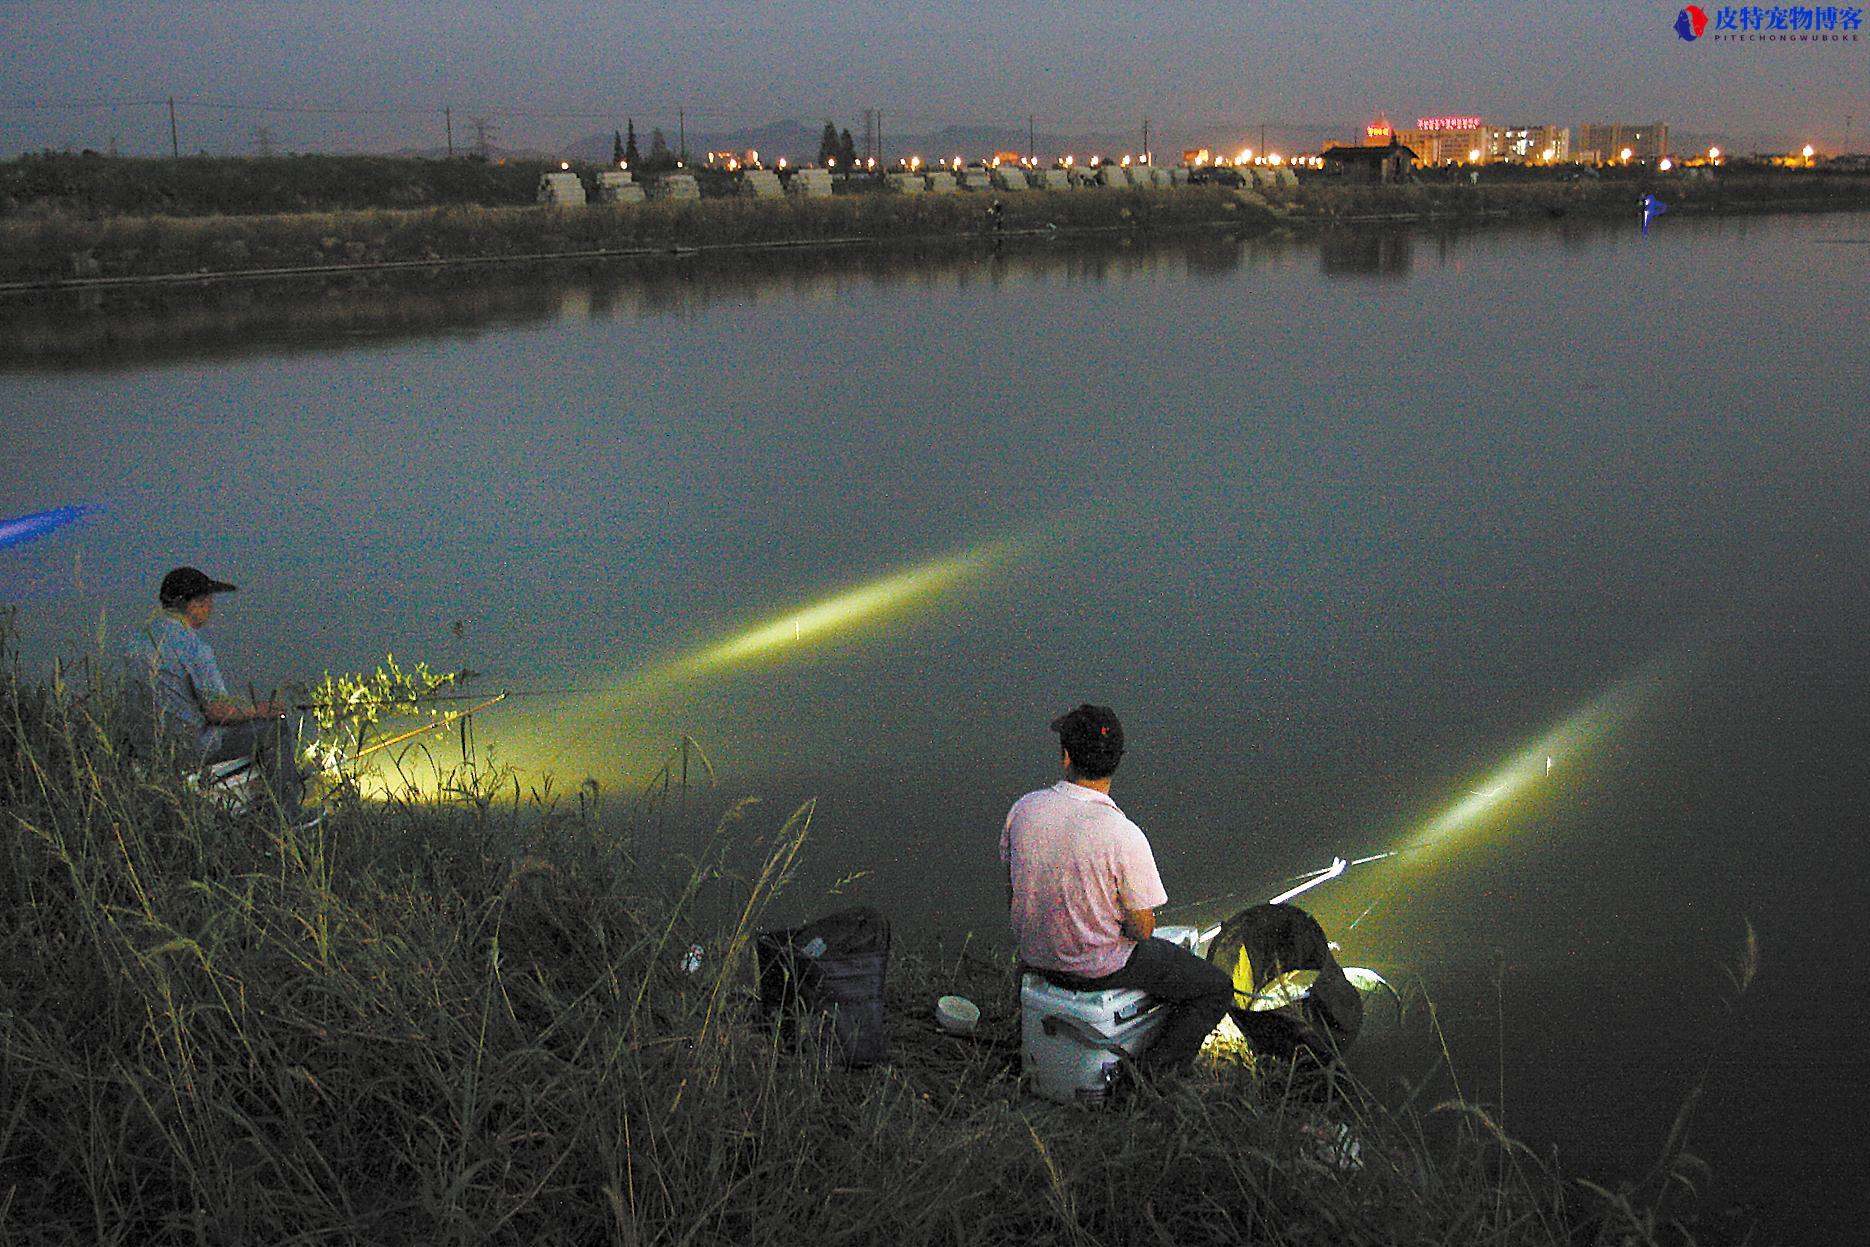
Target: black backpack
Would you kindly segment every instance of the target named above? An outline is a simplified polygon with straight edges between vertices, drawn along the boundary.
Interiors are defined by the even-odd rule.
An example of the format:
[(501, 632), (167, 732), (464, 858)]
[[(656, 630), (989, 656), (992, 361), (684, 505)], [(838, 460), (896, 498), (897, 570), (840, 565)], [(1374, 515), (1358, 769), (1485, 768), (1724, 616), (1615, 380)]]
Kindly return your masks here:
[(800, 1019), (815, 1019), (817, 1031), (830, 1040), (846, 1064), (855, 1067), (873, 1065), (885, 1059), (887, 1047), (884, 1019), (884, 985), (890, 942), (889, 922), (875, 908), (860, 906), (833, 913), (799, 927), (758, 933), (756, 940), (761, 1007), (769, 1014), (777, 1013), (788, 1037), (793, 1037)]

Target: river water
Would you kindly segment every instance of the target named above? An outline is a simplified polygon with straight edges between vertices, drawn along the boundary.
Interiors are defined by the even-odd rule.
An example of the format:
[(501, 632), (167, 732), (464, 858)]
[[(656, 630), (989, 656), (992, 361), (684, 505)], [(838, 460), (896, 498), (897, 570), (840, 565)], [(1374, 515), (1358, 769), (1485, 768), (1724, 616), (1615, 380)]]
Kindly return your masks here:
[[(251, 288), (0, 306), (0, 519), (71, 503), (100, 507), (81, 523), (0, 554), (0, 585), (35, 669), (141, 617), (164, 568), (190, 562), (241, 585), (212, 625), (225, 670), (259, 685), (398, 658), (474, 667), (517, 696), (481, 721), (480, 740), (523, 769), (630, 791), (687, 731), (709, 751), (724, 792), (764, 793), (774, 814), (819, 796), (805, 896), (844, 875), (906, 928), (1002, 938), (996, 834), (1008, 803), (1055, 772), (1048, 718), (1083, 699), (1116, 706), (1132, 740), (1114, 795), (1151, 835), (1178, 920), (1209, 921), (1332, 860), (1387, 852), (1305, 897), (1353, 959), (1431, 993), (1474, 1095), (1584, 1172), (1629, 1172), (1655, 1156), (1676, 1109), (1707, 1070), (1689, 1148), (1714, 1163), (1718, 1188), (1796, 1238), (1856, 1216), (1865, 1147), (1864, 912), (1870, 393), (1861, 308), (1870, 280), (1870, 215), (1540, 224), (1452, 234), (1392, 229), (1329, 237), (967, 245), (894, 255), (824, 253)], [(1368, 1072), (1415, 1077), (1404, 1043), (1371, 1036)], [(1738, 1000), (1727, 977), (1752, 924), (1761, 973)]]

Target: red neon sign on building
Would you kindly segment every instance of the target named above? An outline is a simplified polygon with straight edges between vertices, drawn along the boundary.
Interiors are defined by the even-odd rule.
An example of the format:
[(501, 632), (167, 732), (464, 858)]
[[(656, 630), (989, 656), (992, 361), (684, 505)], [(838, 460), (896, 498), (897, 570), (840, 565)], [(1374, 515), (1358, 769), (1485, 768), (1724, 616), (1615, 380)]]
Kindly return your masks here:
[(1479, 129), (1482, 125), (1482, 119), (1478, 117), (1464, 116), (1449, 116), (1433, 118), (1417, 118), (1416, 129), (1427, 131)]
[(1365, 133), (1368, 140), (1386, 142), (1392, 139), (1393, 133), (1391, 126), (1385, 122), (1378, 122), (1366, 126)]

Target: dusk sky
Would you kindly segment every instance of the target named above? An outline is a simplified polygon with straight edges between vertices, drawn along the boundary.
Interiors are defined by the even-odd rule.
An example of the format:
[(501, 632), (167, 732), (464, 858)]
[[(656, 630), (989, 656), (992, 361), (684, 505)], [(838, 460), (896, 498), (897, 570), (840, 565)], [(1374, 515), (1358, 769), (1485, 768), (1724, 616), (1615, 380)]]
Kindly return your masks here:
[(774, 0), (716, 0), (686, 8), (624, 0), (465, 4), (426, 0), (91, 3), (0, 0), (0, 42), (8, 64), (0, 96), (0, 156), (52, 146), (163, 154), (170, 143), (165, 98), (178, 98), (184, 151), (248, 152), (261, 125), (281, 151), (439, 147), (444, 105), (453, 109), (458, 144), (470, 115), (492, 116), (502, 146), (553, 148), (635, 117), (639, 129), (672, 128), (684, 108), (691, 132), (721, 133), (789, 119), (861, 129), (864, 108), (882, 109), (887, 132), (920, 134), (948, 125), (995, 124), (1062, 134), (1131, 132), (1146, 114), (1163, 142), (1244, 135), (1262, 125), (1356, 127), (1381, 111), (1402, 125), (1421, 115), (1476, 114), (1493, 123), (1667, 122), (1677, 134), (1724, 136), (1739, 149), (1870, 147), (1870, 31), (1835, 44), (1683, 42), (1672, 29), (1679, 4), (1323, 2), (1272, 6), (1210, 0), (958, 3), (954, 0), (874, 0), (861, 4)]

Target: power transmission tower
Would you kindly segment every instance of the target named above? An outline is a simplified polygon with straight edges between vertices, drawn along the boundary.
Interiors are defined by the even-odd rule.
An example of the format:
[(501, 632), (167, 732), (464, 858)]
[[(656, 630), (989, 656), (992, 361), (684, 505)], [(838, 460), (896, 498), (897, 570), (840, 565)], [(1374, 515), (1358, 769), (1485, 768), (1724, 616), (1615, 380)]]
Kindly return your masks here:
[(475, 132), (474, 152), (482, 160), (491, 160), (491, 143), (497, 132), (490, 116), (472, 116), (469, 121)]
[(274, 156), (276, 152), (273, 130), (270, 126), (260, 125), (253, 128), (252, 132), (255, 154), (260, 157), (265, 158)]

